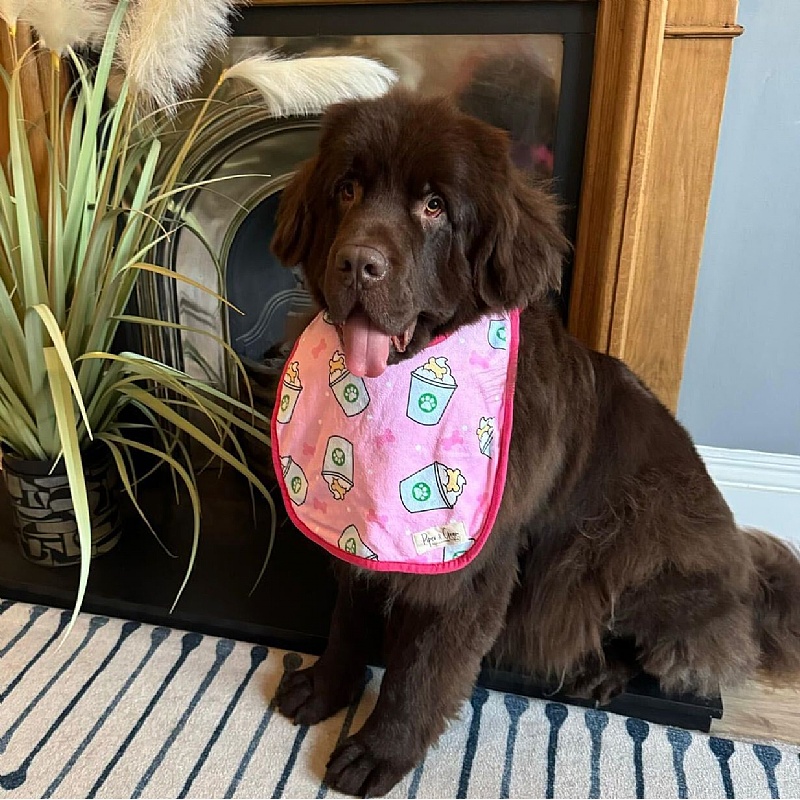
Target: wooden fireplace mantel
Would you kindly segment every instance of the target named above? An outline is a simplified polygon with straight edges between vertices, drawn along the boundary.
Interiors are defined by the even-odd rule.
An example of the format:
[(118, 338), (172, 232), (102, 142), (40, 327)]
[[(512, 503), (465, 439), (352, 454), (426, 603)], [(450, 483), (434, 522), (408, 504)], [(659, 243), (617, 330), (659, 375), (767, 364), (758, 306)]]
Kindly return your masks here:
[[(736, 23), (737, 0), (599, 0), (592, 95), (569, 317), (570, 330), (591, 347), (624, 359), (672, 410), (676, 409), (703, 239), (733, 39), (743, 31)], [(306, 4), (309, 0), (250, 0), (253, 5)], [(324, 3), (377, 2), (373, 0), (315, 0)]]

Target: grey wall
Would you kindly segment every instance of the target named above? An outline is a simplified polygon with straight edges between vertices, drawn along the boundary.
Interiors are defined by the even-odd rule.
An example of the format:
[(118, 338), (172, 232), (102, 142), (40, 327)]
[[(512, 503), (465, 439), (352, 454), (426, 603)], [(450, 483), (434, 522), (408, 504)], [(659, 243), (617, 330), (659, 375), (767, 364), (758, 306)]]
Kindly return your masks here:
[(698, 444), (785, 453), (800, 454), (800, 49), (797, 38), (800, 28), (799, 0), (742, 0), (739, 17), (746, 31), (735, 43), (703, 253), (678, 413)]

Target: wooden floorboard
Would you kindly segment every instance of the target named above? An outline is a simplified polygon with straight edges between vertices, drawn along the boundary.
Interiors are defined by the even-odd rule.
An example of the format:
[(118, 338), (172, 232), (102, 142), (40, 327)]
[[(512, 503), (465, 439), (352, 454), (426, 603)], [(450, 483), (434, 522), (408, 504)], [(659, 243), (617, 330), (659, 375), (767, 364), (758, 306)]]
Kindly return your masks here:
[(712, 721), (711, 734), (737, 739), (768, 740), (777, 740), (800, 746), (800, 684), (793, 687), (772, 685), (767, 679), (760, 679), (748, 683), (736, 689), (722, 691), (724, 711), (722, 719)]

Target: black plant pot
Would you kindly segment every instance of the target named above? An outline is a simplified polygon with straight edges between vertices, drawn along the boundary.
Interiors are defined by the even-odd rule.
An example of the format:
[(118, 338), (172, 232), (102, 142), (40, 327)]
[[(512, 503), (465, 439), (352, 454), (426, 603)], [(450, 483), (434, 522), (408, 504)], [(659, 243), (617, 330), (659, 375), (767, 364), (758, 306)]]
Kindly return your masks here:
[[(24, 557), (37, 564), (50, 567), (71, 566), (80, 563), (80, 547), (77, 527), (66, 469), (62, 459), (54, 470), (50, 462), (24, 460), (4, 452), (2, 474), (11, 500), (14, 527)], [(96, 445), (83, 453), (84, 471), (92, 524), (92, 557), (109, 552), (118, 542), (121, 531), (119, 507), (119, 481), (117, 472), (110, 455)]]

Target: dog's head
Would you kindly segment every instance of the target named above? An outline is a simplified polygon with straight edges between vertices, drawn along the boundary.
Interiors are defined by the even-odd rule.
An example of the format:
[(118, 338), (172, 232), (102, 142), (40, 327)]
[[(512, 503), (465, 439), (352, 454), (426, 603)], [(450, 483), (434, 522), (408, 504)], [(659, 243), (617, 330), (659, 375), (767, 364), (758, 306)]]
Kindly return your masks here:
[(326, 113), (317, 155), (303, 165), (283, 193), (272, 249), (285, 265), (302, 264), (310, 290), (336, 323), (340, 323), (348, 368), (355, 374), (375, 376), (397, 360), (424, 347), (433, 336), (450, 331), (489, 311), (520, 308), (559, 286), (566, 241), (559, 227), (557, 204), (548, 194), (531, 186), (511, 162), (506, 134), (461, 112), (446, 99), (426, 99), (395, 90), (379, 99), (338, 104)]

